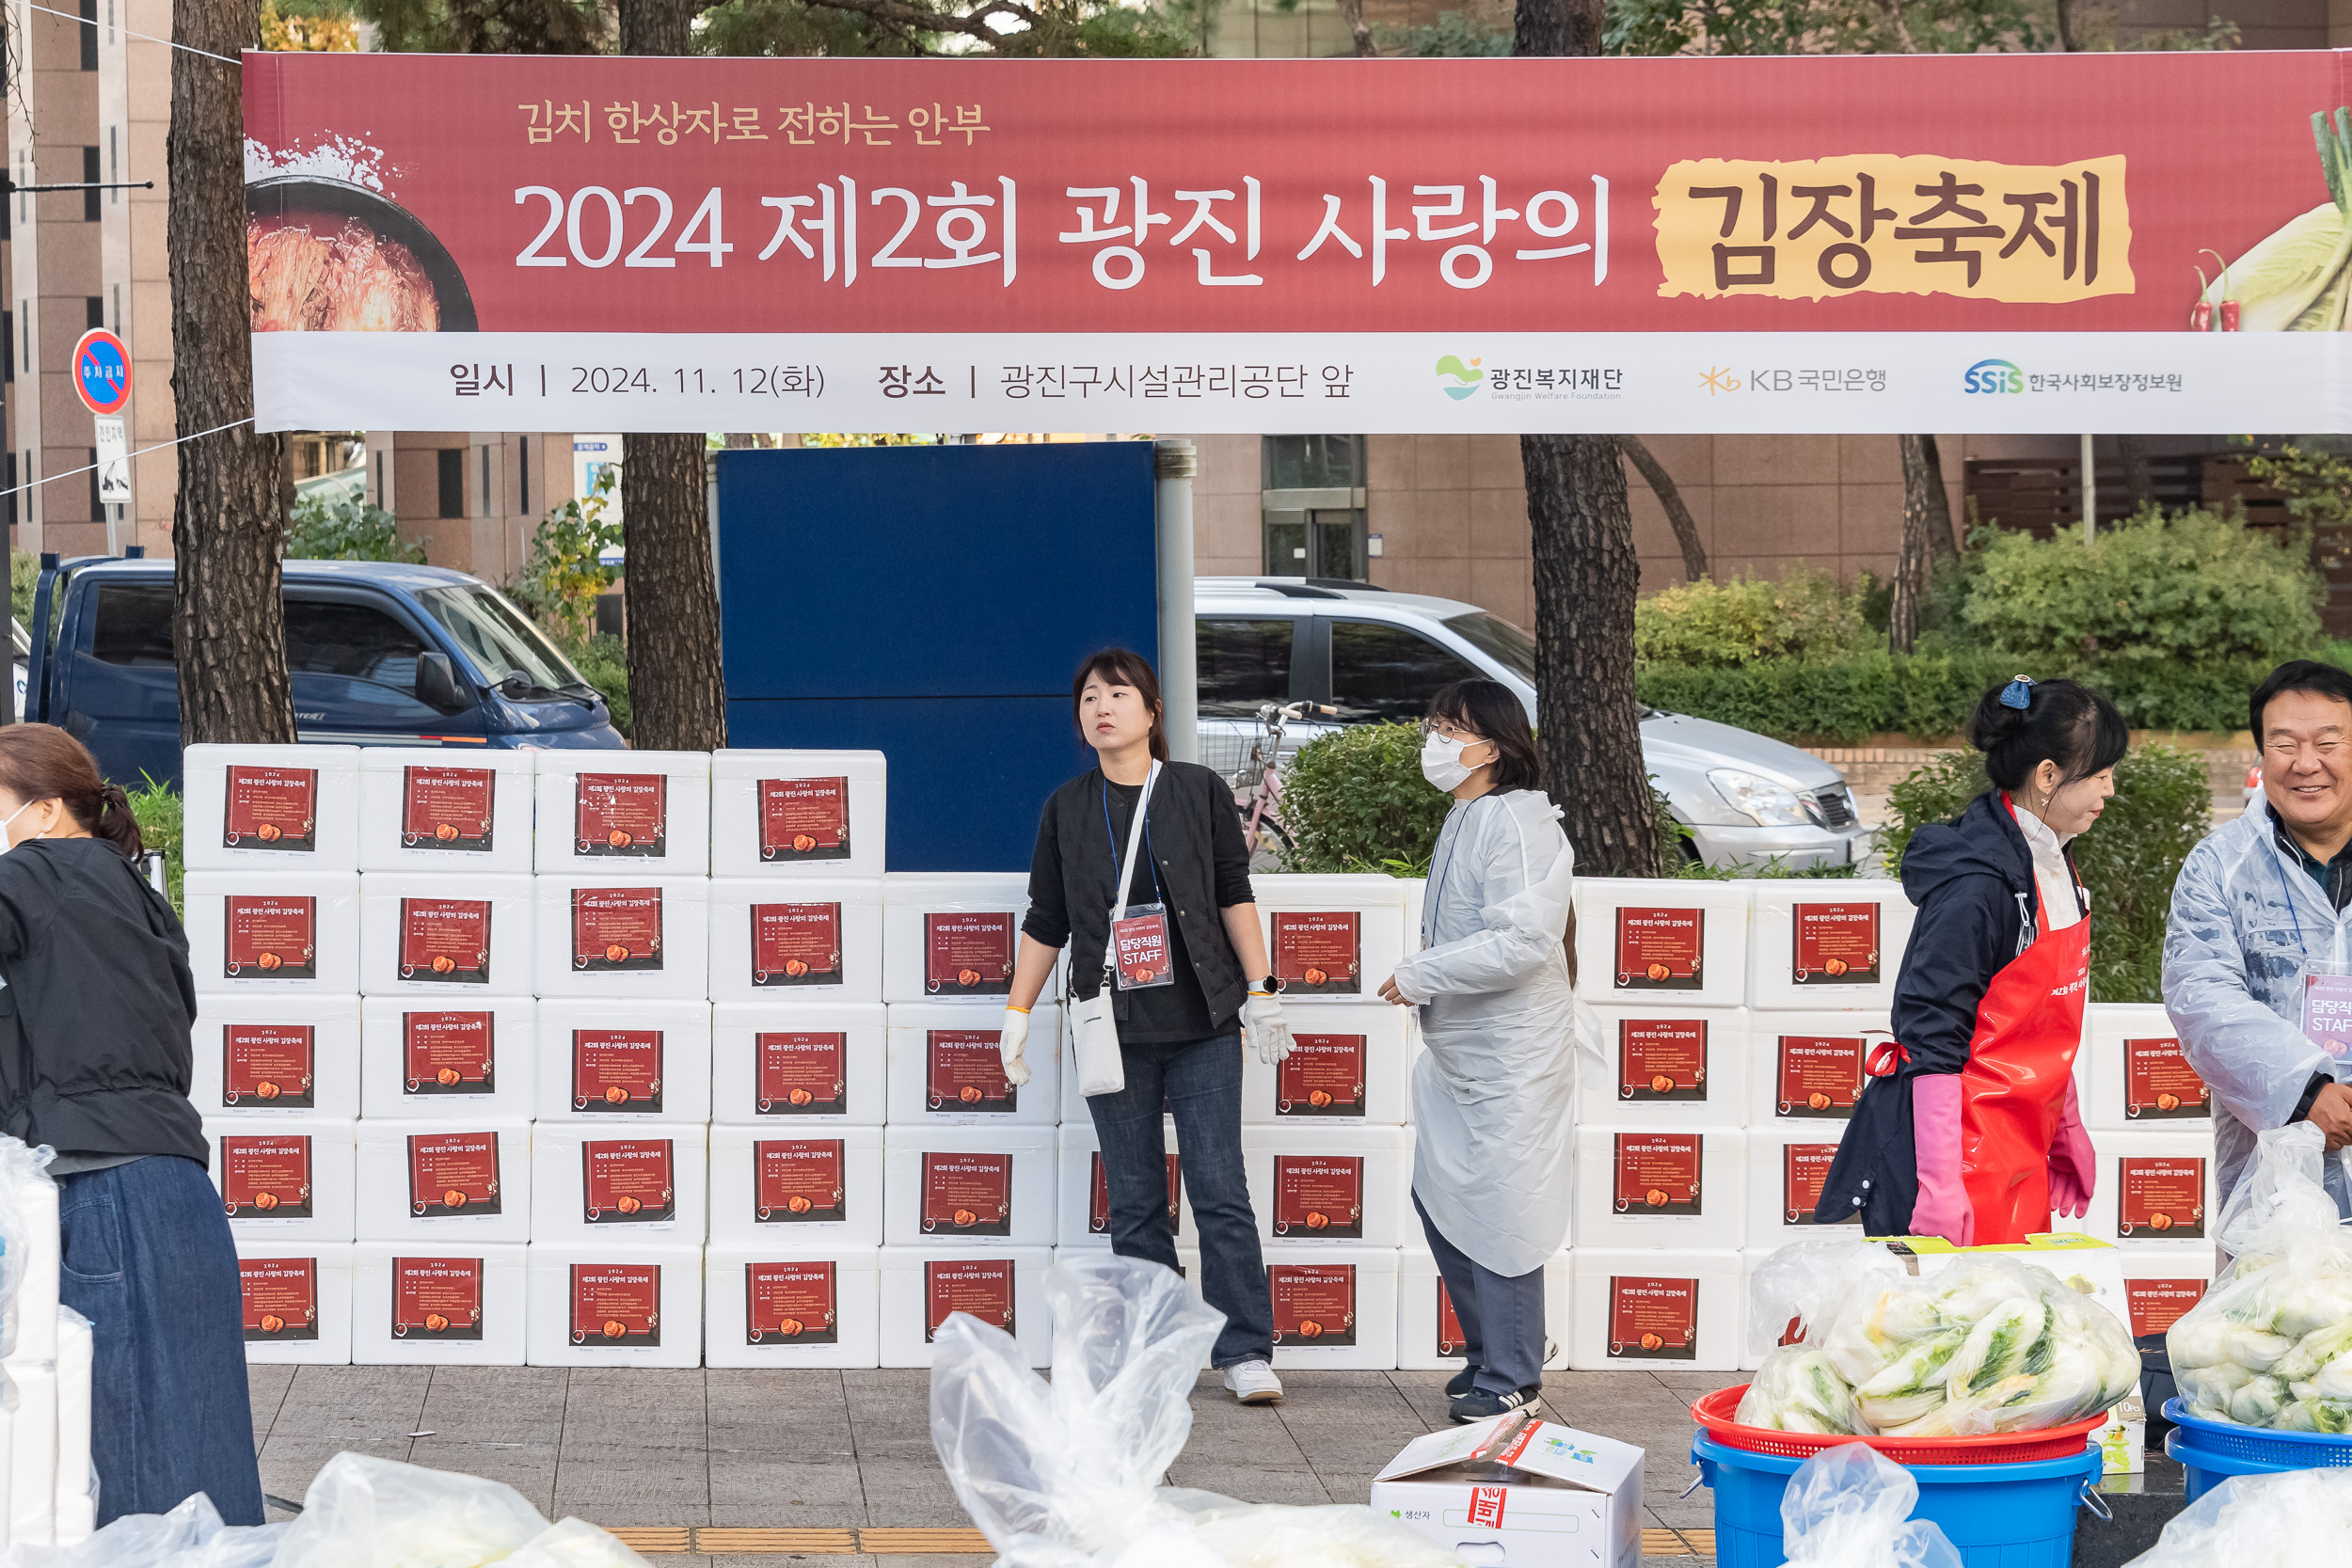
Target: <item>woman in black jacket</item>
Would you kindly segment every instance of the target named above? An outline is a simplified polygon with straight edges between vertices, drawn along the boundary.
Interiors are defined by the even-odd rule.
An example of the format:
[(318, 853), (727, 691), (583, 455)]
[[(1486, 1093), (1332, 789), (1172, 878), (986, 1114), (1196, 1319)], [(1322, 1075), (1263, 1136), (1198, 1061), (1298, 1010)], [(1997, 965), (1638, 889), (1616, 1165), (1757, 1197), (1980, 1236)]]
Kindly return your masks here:
[(121, 789), (102, 782), (90, 754), (62, 729), (23, 722), (0, 730), (0, 1132), (56, 1149), (62, 1259), (59, 1299), (93, 1323), (91, 1457), (99, 1478), (99, 1523), (132, 1513), (166, 1512), (202, 1490), (228, 1524), (264, 1523), (246, 1385), (239, 1266), (223, 1209), (208, 1176), (208, 1146), (189, 1098), (195, 991), (185, 934), (167, 903), (134, 869), (141, 836)]

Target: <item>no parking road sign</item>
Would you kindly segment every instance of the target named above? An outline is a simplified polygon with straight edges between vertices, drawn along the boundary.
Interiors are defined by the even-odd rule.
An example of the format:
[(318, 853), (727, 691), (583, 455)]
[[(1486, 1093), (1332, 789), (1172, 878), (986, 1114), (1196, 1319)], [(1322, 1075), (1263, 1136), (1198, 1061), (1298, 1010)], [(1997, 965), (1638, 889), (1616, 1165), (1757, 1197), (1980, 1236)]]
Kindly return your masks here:
[(102, 328), (94, 328), (85, 333), (75, 345), (72, 359), (72, 382), (78, 396), (93, 414), (103, 416), (119, 414), (126, 405), (132, 390), (132, 371), (126, 346), (115, 333)]

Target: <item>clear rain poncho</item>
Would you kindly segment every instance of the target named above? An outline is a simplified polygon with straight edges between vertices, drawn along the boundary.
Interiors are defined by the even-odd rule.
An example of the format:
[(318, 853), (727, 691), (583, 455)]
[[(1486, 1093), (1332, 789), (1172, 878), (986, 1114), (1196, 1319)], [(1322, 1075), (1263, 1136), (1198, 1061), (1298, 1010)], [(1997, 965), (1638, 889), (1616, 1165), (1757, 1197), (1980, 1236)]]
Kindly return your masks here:
[[(2330, 1056), (2304, 1035), (2300, 1022), (2303, 975), (2309, 964), (2352, 965), (2352, 910), (2340, 914), (2303, 869), (2276, 847), (2270, 812), (2261, 801), (2201, 841), (2189, 854), (2175, 884), (2164, 948), (2161, 992), (2187, 1060), (2210, 1087), (2221, 1112), (2214, 1117), (2219, 1202), (2223, 1210), (2252, 1160), (2258, 1132), (2286, 1125), (2314, 1072), (2343, 1076)], [(2324, 1180), (2340, 1213), (2352, 1214), (2352, 1196), (2342, 1168), (2331, 1162)]]

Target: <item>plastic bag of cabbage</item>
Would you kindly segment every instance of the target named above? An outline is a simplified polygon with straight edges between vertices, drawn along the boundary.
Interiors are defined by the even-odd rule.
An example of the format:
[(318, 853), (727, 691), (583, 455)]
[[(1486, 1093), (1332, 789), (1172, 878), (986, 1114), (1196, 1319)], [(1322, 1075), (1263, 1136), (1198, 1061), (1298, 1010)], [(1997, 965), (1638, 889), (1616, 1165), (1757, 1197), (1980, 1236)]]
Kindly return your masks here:
[(1948, 1437), (2038, 1430), (2065, 1424), (2107, 1411), (2137, 1386), (2141, 1361), (2125, 1327), (2113, 1314), (2041, 1268), (2004, 1257), (1966, 1258), (1926, 1278), (1904, 1275), (1882, 1248), (1857, 1243), (1819, 1243), (1785, 1250), (1758, 1272), (1756, 1311), (1767, 1325), (1800, 1319), (1805, 1338), (1767, 1354), (1736, 1416), (1743, 1425), (1829, 1434)]
[(2131, 1561), (2127, 1568), (2352, 1568), (2352, 1472), (2333, 1467), (2225, 1478), (2166, 1524), (2155, 1546)]
[(2175, 1379), (2191, 1414), (2201, 1418), (2293, 1431), (2352, 1433), (2352, 1241), (2322, 1182), (2323, 1133), (2314, 1124), (2302, 1122), (2260, 1133), (2254, 1168), (2233, 1195), (2218, 1229), (2220, 1244), (2234, 1260), (2206, 1294), (2168, 1333), (2168, 1347)]

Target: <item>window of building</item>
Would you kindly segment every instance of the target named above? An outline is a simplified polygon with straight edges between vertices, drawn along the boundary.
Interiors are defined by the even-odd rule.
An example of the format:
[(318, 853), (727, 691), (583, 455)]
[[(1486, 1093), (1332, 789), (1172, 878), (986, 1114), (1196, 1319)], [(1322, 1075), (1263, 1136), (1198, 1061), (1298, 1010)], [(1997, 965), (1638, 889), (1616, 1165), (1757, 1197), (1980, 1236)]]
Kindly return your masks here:
[(482, 515), (488, 517), (494, 514), (492, 488), (492, 468), (489, 447), (485, 444), (480, 450), (481, 488), (482, 496)]
[[(97, 222), (101, 220), (102, 193), (96, 186), (102, 181), (100, 149), (95, 146), (87, 146), (82, 150), (84, 214), (85, 222)], [(86, 40), (91, 34), (87, 27), (84, 31)], [(95, 69), (93, 65), (85, 69)]]
[(96, 447), (87, 449), (89, 512), (89, 518), (94, 521), (104, 520), (104, 512), (101, 499), (100, 478), (97, 467), (98, 453)]
[(1260, 705), (1290, 702), (1295, 622), (1292, 618), (1230, 619), (1202, 617), (1196, 624), (1196, 652), (1199, 714), (1216, 717), (1254, 717)]
[(1333, 702), (1346, 719), (1408, 722), (1424, 716), (1429, 700), (1438, 689), (1454, 681), (1478, 677), (1482, 673), (1455, 655), (1406, 627), (1373, 622), (1333, 620), (1330, 625)]
[(438, 466), (438, 515), (442, 518), (461, 518), (465, 516), (464, 466), (466, 453), (463, 448), (443, 448), (437, 452)]
[(105, 302), (103, 296), (86, 296), (86, 330), (103, 328), (105, 325)]
[[(13, 311), (0, 311), (0, 338), (8, 345), (13, 345), (15, 339)], [(0, 356), (0, 383), (12, 383), (15, 377), (15, 354), (8, 353)], [(5, 210), (5, 204), (0, 204), (0, 210)]]
[(518, 515), (526, 518), (531, 515), (530, 486), (530, 451), (528, 435), (517, 436)]
[(1368, 561), (1365, 513), (1364, 437), (1358, 434), (1266, 436), (1262, 439), (1262, 507), (1265, 573), (1275, 576), (1368, 580)]
[(94, 71), (99, 69), (99, 41), (96, 24), (97, 17), (96, 0), (79, 0), (78, 12), (83, 24), (78, 27), (80, 50), (80, 71)]

